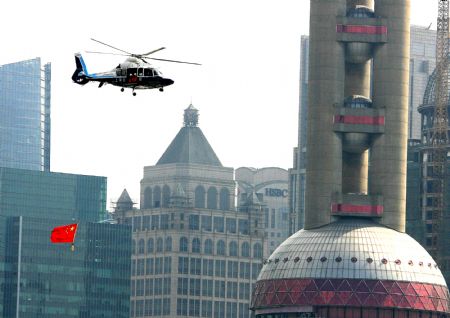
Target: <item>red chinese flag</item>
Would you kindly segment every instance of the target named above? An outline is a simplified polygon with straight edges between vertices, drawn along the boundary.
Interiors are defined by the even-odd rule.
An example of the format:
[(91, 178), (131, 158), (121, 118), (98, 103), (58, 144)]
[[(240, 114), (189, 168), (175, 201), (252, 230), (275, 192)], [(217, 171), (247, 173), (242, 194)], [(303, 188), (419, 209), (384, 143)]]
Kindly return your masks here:
[(71, 224), (67, 225), (56, 227), (52, 230), (50, 239), (52, 243), (73, 243), (74, 241), (77, 228), (78, 224)]

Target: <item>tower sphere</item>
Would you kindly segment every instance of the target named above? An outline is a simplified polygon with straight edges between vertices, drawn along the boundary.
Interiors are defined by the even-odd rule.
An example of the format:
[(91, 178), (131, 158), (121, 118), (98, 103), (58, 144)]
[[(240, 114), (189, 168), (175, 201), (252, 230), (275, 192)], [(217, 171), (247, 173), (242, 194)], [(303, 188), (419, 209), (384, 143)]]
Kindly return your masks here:
[(403, 315), (413, 311), (432, 312), (448, 312), (449, 295), (444, 278), (433, 259), (424, 248), (407, 234), (396, 231), (367, 219), (354, 217), (343, 219), (319, 228), (308, 230), (302, 230), (293, 235), (277, 248), (265, 263), (258, 278), (252, 301), (257, 317), (267, 317), (271, 313), (279, 312), (279, 307), (283, 307), (283, 313), (292, 313), (311, 312), (314, 307), (315, 313), (328, 312), (322, 317), (339, 317), (346, 310), (346, 317), (351, 317), (350, 313), (355, 308), (362, 313), (362, 317), (369, 317), (374, 310), (383, 310), (397, 313), (396, 317), (408, 317)]

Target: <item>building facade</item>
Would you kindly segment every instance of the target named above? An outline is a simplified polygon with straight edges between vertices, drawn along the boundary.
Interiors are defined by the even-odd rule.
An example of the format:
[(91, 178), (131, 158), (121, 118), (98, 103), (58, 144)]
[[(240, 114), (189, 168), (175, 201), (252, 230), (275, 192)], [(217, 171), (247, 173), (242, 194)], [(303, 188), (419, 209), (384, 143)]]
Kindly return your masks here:
[(305, 219), (304, 229), (297, 232), (280, 245), (264, 264), (253, 292), (251, 307), (258, 318), (334, 317), (371, 318), (398, 317), (450, 317), (449, 292), (439, 267), (427, 251), (405, 232), (406, 218), (406, 182), (407, 162), (410, 25), (410, 0), (316, 0), (311, 2), (308, 104), (313, 106), (308, 113)]
[[(129, 317), (129, 302), (131, 239), (131, 228), (127, 226), (99, 222), (103, 220), (106, 209), (106, 178), (102, 177), (88, 176), (7, 168), (0, 168), (0, 317), (8, 318), (55, 317), (91, 318), (98, 317)], [(68, 244), (52, 244), (49, 239), (51, 231), (54, 227), (78, 222), (78, 228), (73, 252)]]
[(235, 170), (235, 178), (238, 184), (238, 191), (237, 202), (238, 206), (244, 205), (251, 193), (255, 193), (257, 198), (264, 209), (264, 222), (268, 246), (270, 255), (289, 235), (289, 220), (288, 197), (288, 171), (281, 168), (271, 167), (258, 169), (242, 167)]
[(198, 125), (198, 112), (192, 105), (185, 110), (183, 126), (155, 166), (145, 166), (141, 187), (141, 209), (132, 209), (133, 204), (126, 193), (122, 194), (115, 213), (119, 223), (130, 224), (133, 229), (132, 279), (131, 290), (131, 317), (238, 317), (250, 317), (249, 304), (251, 290), (262, 265), (262, 260), (267, 251), (262, 206), (255, 196), (249, 195), (239, 208), (235, 206), (235, 193), (236, 189), (232, 168), (223, 167)]
[[(290, 194), (289, 200), (291, 215), (291, 234), (304, 227), (304, 223), (306, 172), (306, 156), (308, 93), (309, 44), (309, 36), (301, 36), (300, 65), (300, 87), (299, 116), (298, 145), (294, 150), (293, 168), (289, 169), (289, 173), (290, 183), (289, 182)], [(410, 71), (408, 121), (408, 139), (421, 139), (421, 116), (417, 109), (422, 103), (429, 77), (434, 69), (435, 63), (435, 47), (436, 31), (427, 27), (411, 25), (410, 30)]]
[(50, 120), (51, 100), (51, 67), (50, 63), (42, 65), (40, 58), (2, 65), (0, 67), (0, 167), (18, 168), (22, 169), (46, 171), (50, 171), (50, 146), (51, 124)]

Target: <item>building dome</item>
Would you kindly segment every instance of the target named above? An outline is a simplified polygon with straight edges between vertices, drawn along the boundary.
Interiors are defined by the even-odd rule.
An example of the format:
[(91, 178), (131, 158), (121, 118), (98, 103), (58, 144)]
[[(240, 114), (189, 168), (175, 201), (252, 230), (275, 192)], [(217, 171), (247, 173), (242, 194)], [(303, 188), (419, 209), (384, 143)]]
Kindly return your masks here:
[[(423, 105), (421, 105), (421, 107), (425, 107), (430, 106), (434, 107), (436, 98), (436, 94), (437, 76), (437, 69), (435, 68), (433, 72), (430, 76), (428, 80), (423, 99)], [(449, 79), (449, 84), (450, 82), (450, 72), (448, 73)], [(447, 59), (447, 65), (449, 64), (449, 62)], [(447, 66), (447, 70), (450, 67), (448, 66)]]
[(369, 220), (354, 218), (346, 218), (325, 226), (310, 230), (302, 230), (293, 235), (277, 248), (264, 264), (257, 281), (252, 300), (252, 307), (256, 312), (257, 317), (266, 317), (266, 314), (311, 312), (318, 313), (320, 317), (361, 317), (349, 313), (355, 310), (363, 317), (370, 317), (371, 310), (397, 311), (402, 318), (401, 312), (420, 311), (443, 313), (448, 313), (449, 292), (441, 272), (432, 258), (422, 246), (409, 236)]

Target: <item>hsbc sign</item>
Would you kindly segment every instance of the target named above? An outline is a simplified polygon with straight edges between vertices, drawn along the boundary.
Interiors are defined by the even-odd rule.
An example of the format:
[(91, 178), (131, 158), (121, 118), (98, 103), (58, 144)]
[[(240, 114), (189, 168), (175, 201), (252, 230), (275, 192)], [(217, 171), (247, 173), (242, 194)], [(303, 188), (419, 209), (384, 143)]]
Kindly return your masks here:
[(274, 197), (283, 197), (283, 198), (288, 196), (288, 190), (284, 189), (266, 188), (265, 189), (265, 196)]

